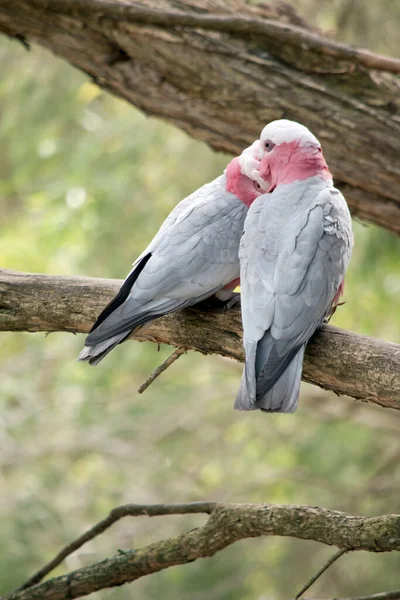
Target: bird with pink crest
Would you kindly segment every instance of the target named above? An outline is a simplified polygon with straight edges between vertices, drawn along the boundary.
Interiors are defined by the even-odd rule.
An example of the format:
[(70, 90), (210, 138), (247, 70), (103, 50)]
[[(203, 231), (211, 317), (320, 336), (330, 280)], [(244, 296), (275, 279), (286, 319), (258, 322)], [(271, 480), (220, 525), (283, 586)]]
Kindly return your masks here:
[(343, 291), (344, 277), (352, 254), (353, 240), (351, 217), (345, 199), (335, 187), (318, 140), (304, 125), (288, 120), (276, 120), (265, 127), (251, 155), (244, 152), (227, 171), (227, 189), (240, 197), (243, 193), (237, 171), (252, 180), (255, 188), (267, 188), (267, 193), (258, 196), (251, 204), (246, 217), (239, 253), (240, 263), (241, 299), (245, 354), (246, 360), (241, 384), (234, 407), (239, 410), (260, 410), (274, 412), (293, 412), (297, 409), (304, 353), (307, 343), (313, 334), (333, 313)]

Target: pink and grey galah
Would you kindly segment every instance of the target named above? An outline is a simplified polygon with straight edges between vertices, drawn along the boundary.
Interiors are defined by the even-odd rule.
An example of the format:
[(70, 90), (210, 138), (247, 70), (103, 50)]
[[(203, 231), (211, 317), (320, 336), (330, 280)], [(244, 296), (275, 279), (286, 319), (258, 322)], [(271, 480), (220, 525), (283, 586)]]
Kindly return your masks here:
[(259, 142), (259, 156), (255, 149), (251, 156), (244, 154), (235, 162), (233, 171), (227, 168), (227, 190), (240, 193), (237, 186), (238, 169), (261, 187), (264, 181), (268, 183), (267, 193), (259, 196), (249, 207), (240, 246), (240, 264), (241, 300), (244, 335), (243, 339), (246, 359), (241, 385), (235, 401), (235, 408), (239, 410), (261, 410), (275, 412), (294, 412), (297, 408), (305, 347), (311, 336), (333, 312), (343, 289), (344, 276), (352, 253), (353, 241), (351, 218), (345, 199), (334, 186), (318, 140), (306, 127), (288, 120), (278, 120), (269, 124), (263, 129)]
[[(194, 305), (216, 294), (219, 299), (226, 302), (231, 298), (240, 274), (238, 251), (244, 223), (248, 208), (253, 200), (267, 189), (267, 184), (256, 184), (244, 174), (239, 174), (237, 183), (243, 200), (226, 190), (226, 173), (205, 185), (180, 202), (169, 215), (150, 244), (137, 259), (117, 295), (100, 314), (85, 341), (85, 346), (78, 358), (95, 366), (117, 345), (126, 340), (134, 330), (163, 315)], [(245, 151), (249, 155), (259, 150), (259, 142)]]

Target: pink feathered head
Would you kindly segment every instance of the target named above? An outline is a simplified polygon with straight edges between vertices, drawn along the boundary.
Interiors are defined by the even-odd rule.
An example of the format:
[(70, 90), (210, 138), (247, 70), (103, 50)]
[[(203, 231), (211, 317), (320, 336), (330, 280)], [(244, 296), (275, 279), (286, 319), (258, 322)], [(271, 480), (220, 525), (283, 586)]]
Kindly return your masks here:
[(225, 172), (226, 178), (226, 189), (237, 196), (246, 206), (250, 206), (256, 198), (266, 192), (269, 186), (259, 175), (259, 168), (261, 155), (260, 148), (260, 142), (258, 140), (249, 147), (244, 150), (240, 156), (235, 158), (229, 163)]

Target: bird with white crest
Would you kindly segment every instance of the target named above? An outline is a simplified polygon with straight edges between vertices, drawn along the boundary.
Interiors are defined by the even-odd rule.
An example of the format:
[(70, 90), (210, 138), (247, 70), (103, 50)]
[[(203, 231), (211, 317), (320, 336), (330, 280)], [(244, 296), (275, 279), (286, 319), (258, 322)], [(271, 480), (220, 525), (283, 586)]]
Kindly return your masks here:
[[(261, 410), (275, 412), (294, 412), (297, 408), (305, 347), (311, 336), (333, 312), (343, 290), (344, 277), (352, 253), (353, 241), (351, 218), (345, 199), (334, 186), (318, 140), (305, 126), (287, 119), (270, 122), (263, 130), (260, 139), (251, 156), (244, 154), (236, 161), (241, 173), (252, 179), (255, 187), (267, 187), (267, 193), (259, 196), (251, 205), (247, 214), (240, 246), (240, 273), (242, 314), (246, 363), (241, 384), (235, 403), (237, 410)], [(238, 173), (232, 178), (227, 168), (227, 187), (229, 191), (237, 190)]]

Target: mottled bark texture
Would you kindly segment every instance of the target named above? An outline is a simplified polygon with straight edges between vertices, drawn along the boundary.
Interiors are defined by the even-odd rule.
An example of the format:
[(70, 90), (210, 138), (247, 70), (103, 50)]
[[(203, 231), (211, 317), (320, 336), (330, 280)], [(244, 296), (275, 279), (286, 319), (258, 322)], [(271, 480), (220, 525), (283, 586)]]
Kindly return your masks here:
[(320, 139), (337, 184), (344, 192), (354, 215), (379, 224), (400, 234), (400, 117), (396, 114), (400, 103), (400, 61), (375, 55), (338, 44), (310, 29), (290, 6), (281, 3), (250, 5), (238, 0), (139, 0), (134, 3), (124, 0), (0, 0), (0, 31), (25, 43), (39, 43), (87, 73), (102, 87), (127, 100), (147, 113), (166, 119), (217, 149), (237, 153), (258, 136), (263, 125), (271, 120), (284, 117), (300, 121), (311, 128)]
[[(115, 294), (122, 281), (77, 277), (67, 277), (20, 273), (6, 270), (0, 270), (0, 331), (15, 331), (48, 332), (55, 331), (88, 332), (99, 313)], [(400, 345), (355, 334), (330, 326), (325, 326), (312, 339), (308, 346), (304, 364), (303, 379), (327, 389), (388, 407), (400, 409)], [(133, 338), (197, 350), (205, 354), (214, 353), (243, 362), (242, 331), (240, 308), (235, 308), (228, 311), (210, 309), (205, 312), (192, 309), (169, 315), (155, 321), (147, 328), (137, 333)]]
[[(184, 505), (162, 507), (130, 505), (115, 509), (117, 518), (113, 518), (112, 513), (102, 522), (109, 526), (119, 518), (126, 516), (206, 513), (210, 514), (206, 524), (176, 537), (154, 543), (142, 549), (126, 551), (95, 564), (36, 585), (19, 590), (7, 596), (4, 600), (64, 600), (78, 598), (102, 589), (121, 585), (172, 566), (184, 564), (205, 557), (211, 557), (217, 552), (242, 539), (264, 536), (286, 536), (315, 541), (349, 550), (363, 550), (373, 552), (400, 551), (400, 515), (390, 515), (368, 518), (350, 515), (317, 507), (290, 505), (193, 503)], [(103, 532), (106, 527), (99, 524), (86, 534), (86, 541)]]

